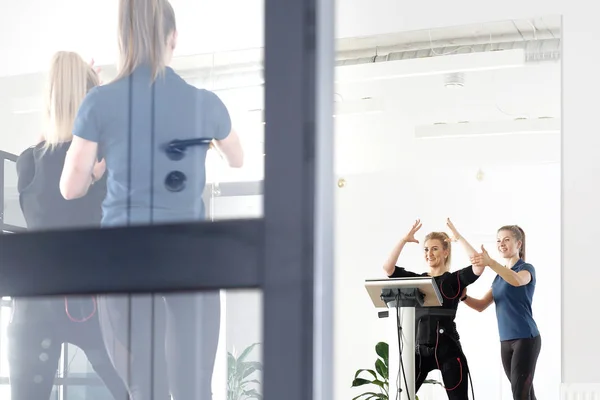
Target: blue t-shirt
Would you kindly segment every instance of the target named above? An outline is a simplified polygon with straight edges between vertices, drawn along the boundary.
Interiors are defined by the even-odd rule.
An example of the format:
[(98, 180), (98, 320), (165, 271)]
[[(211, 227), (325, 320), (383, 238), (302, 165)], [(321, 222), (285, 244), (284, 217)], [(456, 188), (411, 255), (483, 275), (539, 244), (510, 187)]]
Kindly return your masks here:
[(495, 304), (500, 339), (501, 341), (535, 337), (539, 335), (538, 328), (533, 318), (532, 311), (532, 303), (536, 282), (536, 276), (534, 267), (520, 259), (511, 269), (516, 272), (525, 270), (531, 274), (531, 281), (526, 285), (516, 287), (511, 285), (498, 275), (495, 278), (492, 285), (492, 292)]
[[(202, 196), (206, 182), (205, 163), (208, 146), (188, 147), (184, 158), (177, 161), (169, 160), (163, 147), (175, 139), (208, 138), (222, 140), (228, 136), (231, 130), (231, 120), (227, 108), (215, 93), (190, 86), (170, 68), (152, 83), (151, 70), (148, 66), (140, 66), (129, 76), (91, 90), (80, 107), (74, 125), (74, 135), (99, 144), (99, 158), (105, 158), (107, 167), (107, 195), (103, 203), (103, 226), (114, 226), (136, 224), (182, 222), (205, 219), (205, 208)], [(174, 171), (182, 172), (185, 176), (185, 188), (178, 192), (169, 191), (166, 184), (167, 175)]]

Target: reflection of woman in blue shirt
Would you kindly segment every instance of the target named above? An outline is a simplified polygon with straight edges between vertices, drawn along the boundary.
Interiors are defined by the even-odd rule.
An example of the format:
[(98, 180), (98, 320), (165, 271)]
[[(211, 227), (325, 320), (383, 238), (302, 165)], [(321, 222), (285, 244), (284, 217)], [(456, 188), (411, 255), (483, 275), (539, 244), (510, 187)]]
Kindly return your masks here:
[(497, 273), (491, 288), (482, 299), (476, 299), (466, 296), (464, 302), (470, 307), (480, 312), (484, 310), (494, 302), (496, 310), (501, 347), (501, 354), (503, 366), (511, 385), (514, 399), (536, 399), (533, 386), (533, 380), (537, 361), (541, 347), (541, 337), (532, 312), (532, 303), (536, 282), (536, 275), (534, 267), (530, 264), (525, 262), (525, 233), (521, 228), (515, 225), (509, 225), (498, 229), (497, 240), (498, 250), (506, 263), (506, 267), (493, 260), (482, 246), (482, 253), (475, 254), (471, 259), (473, 265), (489, 267)]
[[(170, 159), (164, 151), (166, 145), (176, 139), (208, 138), (234, 168), (243, 164), (243, 152), (237, 135), (231, 128), (231, 121), (227, 108), (215, 94), (189, 85), (166, 65), (170, 62), (177, 39), (175, 15), (167, 0), (120, 0), (119, 23), (120, 67), (118, 76), (113, 82), (93, 90), (88, 94), (80, 108), (74, 126), (74, 138), (66, 159), (61, 181), (61, 192), (67, 200), (85, 195), (93, 179), (91, 172), (98, 155), (106, 160), (107, 175), (107, 195), (103, 205), (102, 226), (115, 226), (194, 221), (206, 218), (202, 196), (205, 185), (205, 165), (207, 146), (189, 147), (182, 159)], [(210, 384), (219, 331), (219, 293), (200, 295), (165, 295), (169, 315), (167, 327), (167, 362), (172, 393), (175, 400), (210, 398)], [(101, 300), (99, 307), (107, 347), (112, 351), (113, 361), (125, 380), (129, 382), (133, 399), (151, 399), (150, 377), (152, 329), (150, 300), (141, 296), (129, 300), (125, 297), (109, 296)]]

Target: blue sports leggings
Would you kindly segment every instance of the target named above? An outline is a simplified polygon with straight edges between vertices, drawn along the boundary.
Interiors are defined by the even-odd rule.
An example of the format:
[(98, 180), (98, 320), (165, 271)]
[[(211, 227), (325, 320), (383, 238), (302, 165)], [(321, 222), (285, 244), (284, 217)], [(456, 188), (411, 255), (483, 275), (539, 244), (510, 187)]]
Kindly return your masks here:
[[(132, 400), (168, 399), (168, 393), (162, 392), (160, 382), (163, 377), (159, 367), (166, 364), (169, 387), (174, 400), (210, 400), (212, 396), (211, 383), (218, 342), (220, 322), (220, 300), (218, 292), (197, 294), (137, 295), (114, 295), (104, 296), (99, 299), (98, 306), (101, 326), (106, 347), (116, 369), (127, 385)], [(156, 318), (156, 309), (162, 306), (166, 308), (166, 322)], [(165, 351), (151, 351), (164, 346)]]

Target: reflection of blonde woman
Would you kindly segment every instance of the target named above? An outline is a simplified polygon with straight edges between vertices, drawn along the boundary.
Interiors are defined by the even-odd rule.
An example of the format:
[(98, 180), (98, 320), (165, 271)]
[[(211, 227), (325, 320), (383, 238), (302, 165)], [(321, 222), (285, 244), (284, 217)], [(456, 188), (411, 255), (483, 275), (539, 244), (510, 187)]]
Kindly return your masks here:
[[(106, 188), (103, 176), (103, 163), (97, 163), (92, 174), (97, 182), (85, 197), (71, 202), (64, 200), (59, 191), (59, 181), (67, 150), (71, 144), (73, 122), (79, 106), (88, 91), (99, 84), (97, 73), (77, 53), (59, 52), (53, 57), (49, 77), (47, 116), (49, 120), (48, 129), (36, 145), (25, 150), (18, 159), (17, 166), (20, 203), (29, 230), (83, 227), (99, 225), (101, 216), (101, 203), (105, 196)], [(8, 329), (11, 394), (12, 400), (24, 400), (49, 399), (52, 390), (63, 343), (72, 343), (83, 350), (94, 369), (104, 382), (115, 399), (124, 399), (127, 394), (126, 388), (113, 367), (103, 345), (95, 299), (66, 297), (53, 299), (15, 299), (12, 318)]]
[[(177, 41), (175, 14), (167, 0), (119, 0), (119, 39), (120, 57), (119, 74), (114, 81), (90, 92), (81, 105), (75, 123), (73, 144), (67, 156), (61, 180), (61, 192), (67, 198), (78, 198), (89, 190), (93, 165), (99, 152), (106, 158), (108, 195), (103, 204), (102, 226), (115, 226), (198, 221), (206, 218), (202, 196), (205, 186), (207, 145), (190, 147), (178, 157), (166, 153), (165, 148), (171, 141), (179, 139), (210, 139), (227, 160), (231, 167), (242, 167), (243, 151), (226, 107), (216, 94), (189, 85), (169, 66)], [(174, 400), (211, 399), (211, 383), (219, 334), (220, 308), (218, 291), (205, 294), (169, 294), (164, 296), (168, 316), (167, 320), (166, 351), (169, 380)], [(99, 311), (103, 333), (115, 366), (130, 385), (130, 392), (134, 399), (152, 399), (152, 342), (156, 341), (149, 297), (104, 296), (99, 301)], [(165, 255), (163, 268), (168, 269), (180, 259), (176, 255)]]

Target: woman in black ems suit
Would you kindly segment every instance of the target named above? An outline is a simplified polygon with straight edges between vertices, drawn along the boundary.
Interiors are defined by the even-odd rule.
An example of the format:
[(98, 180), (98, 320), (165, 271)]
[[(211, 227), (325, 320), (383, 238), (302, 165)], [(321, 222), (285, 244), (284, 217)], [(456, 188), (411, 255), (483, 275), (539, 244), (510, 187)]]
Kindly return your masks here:
[[(454, 321), (455, 315), (463, 288), (475, 282), (483, 271), (483, 267), (474, 267), (470, 266), (454, 272), (450, 272), (451, 252), (451, 239), (445, 232), (431, 232), (424, 239), (424, 255), (429, 268), (429, 272), (423, 273), (415, 273), (396, 266), (399, 255), (407, 243), (419, 243), (413, 235), (422, 227), (421, 221), (417, 220), (406, 235), (394, 248), (383, 268), (389, 278), (429, 276), (434, 277), (442, 296), (442, 306), (430, 312), (426, 309), (416, 309), (416, 333), (415, 388), (417, 392), (431, 370), (439, 369), (441, 372), (449, 400), (468, 400), (468, 365), (460, 344), (459, 335)], [(449, 219), (446, 223), (456, 237), (460, 237)]]
[[(51, 127), (38, 144), (25, 150), (17, 159), (18, 187), (20, 204), (29, 230), (42, 230), (99, 226), (101, 217), (101, 205), (106, 193), (103, 162), (97, 163), (93, 173), (96, 182), (85, 197), (74, 201), (65, 201), (59, 190), (59, 182), (67, 150), (70, 144), (72, 126), (77, 108), (88, 90), (99, 84), (99, 79), (94, 69), (75, 53), (59, 52), (54, 56), (50, 72), (48, 112)], [(83, 350), (92, 366), (108, 388), (115, 400), (128, 399), (127, 388), (112, 365), (102, 339), (95, 299), (91, 297), (69, 297), (13, 299), (13, 313), (8, 327), (11, 394), (12, 400), (48, 400), (51, 395), (63, 343), (72, 343)]]

